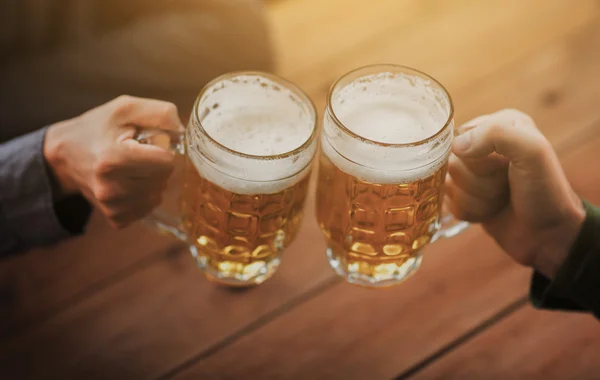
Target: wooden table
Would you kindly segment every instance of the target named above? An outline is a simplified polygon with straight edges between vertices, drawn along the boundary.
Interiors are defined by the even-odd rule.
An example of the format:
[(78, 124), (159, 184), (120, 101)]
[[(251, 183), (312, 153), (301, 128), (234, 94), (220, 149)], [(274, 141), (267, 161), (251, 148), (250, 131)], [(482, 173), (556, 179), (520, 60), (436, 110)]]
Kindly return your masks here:
[[(342, 283), (329, 268), (324, 255), (324, 244), (313, 217), (314, 208), (311, 198), (300, 236), (288, 251), (277, 275), (258, 288), (242, 291), (228, 290), (206, 282), (181, 244), (139, 226), (114, 232), (95, 214), (87, 235), (48, 249), (34, 251), (0, 264), (0, 379), (390, 379), (600, 379), (600, 324), (589, 315), (536, 311), (527, 304), (530, 271), (511, 262), (477, 226), (458, 238), (432, 244), (418, 273), (404, 284), (387, 290), (368, 290)], [(373, 62), (395, 62), (417, 67), (435, 76), (449, 88), (456, 104), (458, 124), (482, 113), (513, 106), (531, 114), (557, 150), (575, 190), (593, 202), (600, 203), (600, 2), (589, 0), (369, 0), (276, 0), (267, 3), (278, 54), (279, 73), (303, 87), (322, 111), (326, 92), (333, 79), (352, 68)]]

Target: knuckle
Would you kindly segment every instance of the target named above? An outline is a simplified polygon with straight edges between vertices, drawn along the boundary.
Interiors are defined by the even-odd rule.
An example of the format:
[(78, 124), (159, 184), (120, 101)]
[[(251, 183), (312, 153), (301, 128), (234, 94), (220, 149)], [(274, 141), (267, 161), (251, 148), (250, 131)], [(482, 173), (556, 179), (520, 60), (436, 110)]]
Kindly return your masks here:
[(129, 222), (121, 220), (114, 220), (110, 222), (112, 224), (114, 228), (118, 229), (122, 229), (126, 228), (129, 224)]
[(113, 117), (118, 119), (125, 118), (130, 115), (132, 111), (136, 105), (136, 98), (128, 95), (122, 95), (115, 99), (115, 108), (113, 113)]
[(505, 132), (505, 126), (499, 123), (495, 123), (490, 125), (487, 129), (485, 133), (487, 137), (494, 141), (504, 136)]
[(526, 115), (526, 114), (518, 109), (514, 108), (506, 108), (501, 110), (496, 114), (503, 116), (514, 118), (520, 118), (524, 115)]
[(553, 149), (549, 141), (542, 135), (537, 135), (537, 134), (530, 137), (530, 141), (529, 143), (532, 156), (540, 158), (548, 156), (552, 151)]
[(177, 108), (175, 104), (169, 102), (165, 102), (162, 106), (161, 113), (168, 116), (172, 116), (177, 114)]
[(113, 159), (104, 155), (99, 158), (94, 167), (93, 171), (97, 177), (103, 177), (109, 175), (114, 172), (117, 166)]
[(526, 113), (518, 109), (514, 108), (510, 108), (500, 111), (502, 115), (513, 121), (515, 125), (531, 126), (536, 127), (535, 123), (532, 117)]
[(525, 113), (519, 110), (520, 109), (512, 108), (507, 108), (502, 110), (499, 112), (510, 116), (517, 116)]
[(128, 215), (121, 210), (119, 210), (109, 209), (105, 214), (111, 224), (116, 228), (121, 229), (126, 227), (129, 223), (127, 216)]
[(529, 115), (525, 113), (521, 113), (521, 121), (525, 124), (530, 125), (536, 128), (537, 130), (537, 126), (533, 118)]
[(173, 123), (178, 117), (178, 111), (176, 105), (172, 103), (168, 102), (164, 102), (158, 106), (157, 112), (160, 123), (169, 125)]
[(130, 104), (133, 102), (134, 99), (135, 98), (129, 95), (121, 95), (116, 98), (115, 99), (114, 101), (117, 106), (121, 106), (125, 105)]
[[(105, 203), (110, 202), (116, 199), (117, 198), (116, 193), (111, 187), (107, 186), (98, 186), (98, 188), (94, 191), (94, 195), (96, 199), (100, 202)], [(112, 217), (112, 212), (108, 212), (107, 216)]]

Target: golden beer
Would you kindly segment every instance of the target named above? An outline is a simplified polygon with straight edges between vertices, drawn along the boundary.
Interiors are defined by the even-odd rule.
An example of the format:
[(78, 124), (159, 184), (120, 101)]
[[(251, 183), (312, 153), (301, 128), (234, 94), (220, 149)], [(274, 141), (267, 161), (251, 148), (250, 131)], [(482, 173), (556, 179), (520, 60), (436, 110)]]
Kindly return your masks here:
[(186, 242), (199, 267), (209, 279), (226, 285), (243, 286), (260, 284), (274, 274), (280, 263), (283, 252), (294, 240), (300, 228), (312, 165), (317, 150), (316, 125), (316, 111), (310, 99), (293, 84), (272, 74), (246, 71), (222, 75), (207, 84), (197, 98), (185, 132), (165, 131), (155, 128), (138, 128), (134, 138), (141, 143), (159, 145), (171, 150), (182, 164), (176, 167), (177, 185), (168, 187), (165, 202), (145, 221), (161, 231)]
[(315, 134), (316, 113), (310, 100), (296, 87), (282, 79), (269, 74), (246, 72), (225, 75), (208, 84), (197, 99), (185, 136), (185, 163), (182, 178), (180, 205), (180, 227), (199, 266), (209, 279), (229, 285), (242, 286), (261, 283), (272, 275), (278, 267), (284, 250), (294, 239), (300, 227), (313, 159), (316, 153), (317, 142)]
[(327, 255), (332, 268), (349, 282), (367, 286), (384, 286), (397, 284), (406, 278), (420, 266), (423, 247), (439, 237), (458, 233), (465, 225), (457, 225), (451, 230), (444, 229), (447, 218), (441, 218), (444, 184), (453, 135), (453, 113), (451, 100), (444, 88), (432, 78), (418, 71), (396, 65), (375, 65), (358, 69), (341, 77), (331, 88), (323, 122), (316, 202), (317, 220), (328, 244)]
[(303, 218), (303, 210), (308, 188), (309, 171), (305, 172), (298, 182), (287, 188), (270, 194), (240, 194), (229, 191), (211, 182), (200, 175), (189, 158), (185, 165), (181, 204), (183, 229), (196, 248), (197, 258), (209, 277), (218, 281), (222, 278), (254, 278), (267, 267), (266, 273), (279, 263), (280, 253), (294, 240)]
[(330, 259), (360, 275), (376, 279), (387, 277), (406, 268), (410, 268), (420, 260), (419, 250), (430, 241), (439, 228), (439, 221), (446, 168), (446, 164), (430, 176), (410, 183), (382, 184), (366, 182), (344, 172), (334, 165), (326, 155), (322, 154), (320, 158), (317, 194), (317, 220), (328, 242)]

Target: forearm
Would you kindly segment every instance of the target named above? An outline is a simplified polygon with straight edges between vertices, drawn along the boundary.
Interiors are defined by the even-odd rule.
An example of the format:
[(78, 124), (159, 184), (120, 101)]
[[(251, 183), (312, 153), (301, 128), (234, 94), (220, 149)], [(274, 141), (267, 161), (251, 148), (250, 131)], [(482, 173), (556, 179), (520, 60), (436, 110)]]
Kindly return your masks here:
[(600, 319), (600, 209), (586, 203), (586, 218), (580, 233), (567, 256), (565, 261), (557, 272), (552, 281), (538, 273), (534, 274), (530, 295), (534, 305), (542, 308), (584, 310), (591, 311)]
[(91, 209), (89, 205), (79, 197), (59, 197), (44, 159), (43, 150), (46, 129), (42, 129), (9, 141), (0, 145), (0, 257), (26, 250), (32, 247), (47, 245), (82, 231)]

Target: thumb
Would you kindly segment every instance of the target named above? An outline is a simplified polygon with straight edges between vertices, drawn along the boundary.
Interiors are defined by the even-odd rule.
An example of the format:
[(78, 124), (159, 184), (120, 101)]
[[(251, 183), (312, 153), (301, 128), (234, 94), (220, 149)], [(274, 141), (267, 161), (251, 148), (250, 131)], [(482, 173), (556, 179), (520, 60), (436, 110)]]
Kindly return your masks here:
[(453, 153), (462, 158), (482, 158), (494, 153), (500, 154), (515, 164), (521, 164), (529, 166), (533, 165), (537, 166), (544, 157), (553, 151), (550, 144), (528, 116), (518, 111), (506, 110), (493, 114), (486, 118), (481, 119), (479, 124), (455, 138), (453, 145)]

